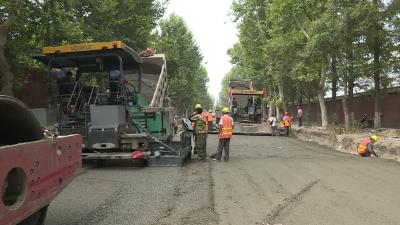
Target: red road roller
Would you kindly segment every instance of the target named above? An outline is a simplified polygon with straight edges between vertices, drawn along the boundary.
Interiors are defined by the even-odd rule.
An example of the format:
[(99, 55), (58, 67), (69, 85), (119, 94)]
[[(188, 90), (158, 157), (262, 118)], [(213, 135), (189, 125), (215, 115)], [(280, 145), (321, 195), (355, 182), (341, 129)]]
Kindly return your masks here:
[(0, 189), (1, 193), (0, 208), (0, 225), (42, 225), (45, 219), (47, 210), (51, 202), (72, 180), (77, 174), (81, 166), (81, 159), (82, 137), (78, 135), (58, 136), (50, 131), (43, 129), (28, 107), (18, 100), (8, 96), (0, 95)]

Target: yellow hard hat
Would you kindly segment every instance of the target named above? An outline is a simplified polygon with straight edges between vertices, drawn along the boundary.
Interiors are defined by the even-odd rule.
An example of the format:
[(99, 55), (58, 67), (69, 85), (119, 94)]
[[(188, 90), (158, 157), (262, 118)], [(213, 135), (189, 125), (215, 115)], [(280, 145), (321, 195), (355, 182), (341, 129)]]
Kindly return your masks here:
[(373, 135), (369, 138), (375, 142), (378, 141), (379, 137), (377, 135)]
[(201, 109), (202, 108), (201, 104), (196, 104), (195, 107), (195, 109)]
[(210, 110), (209, 108), (209, 112), (212, 112), (211, 108)]
[(223, 113), (229, 113), (229, 108), (228, 107), (224, 107), (222, 110)]

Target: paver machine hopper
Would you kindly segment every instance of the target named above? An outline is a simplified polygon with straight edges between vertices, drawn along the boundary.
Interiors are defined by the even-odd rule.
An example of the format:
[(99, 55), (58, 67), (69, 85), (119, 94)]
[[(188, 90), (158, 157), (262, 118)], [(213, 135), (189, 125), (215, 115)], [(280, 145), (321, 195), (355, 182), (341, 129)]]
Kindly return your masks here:
[(101, 164), (107, 162), (112, 162), (119, 165), (135, 163), (139, 160), (146, 160), (150, 166), (169, 166), (182, 165), (184, 161), (190, 157), (191, 144), (190, 139), (190, 133), (192, 129), (187, 121), (182, 121), (187, 125), (179, 135), (174, 135), (172, 124), (174, 109), (170, 107), (167, 88), (168, 77), (165, 56), (160, 54), (141, 57), (121, 41), (110, 41), (67, 45), (52, 47), (44, 47), (43, 54), (32, 57), (48, 65), (49, 89), (49, 108), (40, 112), (56, 112), (57, 118), (56, 130), (62, 134), (80, 133), (84, 137), (83, 150), (83, 158)]

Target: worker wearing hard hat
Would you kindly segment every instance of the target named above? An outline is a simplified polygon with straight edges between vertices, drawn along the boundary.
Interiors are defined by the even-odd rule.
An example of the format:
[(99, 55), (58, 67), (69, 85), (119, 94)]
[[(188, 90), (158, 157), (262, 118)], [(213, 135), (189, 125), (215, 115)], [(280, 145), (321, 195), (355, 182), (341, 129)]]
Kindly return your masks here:
[(211, 109), (209, 109), (209, 111), (207, 115), (208, 129), (208, 131), (211, 131), (213, 126), (213, 122), (214, 118), (212, 117), (214, 117), (213, 113)]
[(207, 139), (207, 118), (206, 114), (203, 110), (201, 104), (196, 104), (195, 107), (195, 111), (191, 118), (191, 119), (193, 123), (193, 127), (195, 138), (195, 145), (194, 150), (198, 155), (200, 157), (204, 160), (202, 161), (207, 161), (206, 143)]
[(292, 122), (292, 118), (290, 117), (288, 112), (285, 112), (285, 116), (283, 118), (284, 133), (286, 137), (290, 136), (290, 131)]
[(373, 149), (373, 145), (379, 138), (378, 136), (374, 135), (372, 135), (372, 136), (366, 139), (365, 139), (359, 143), (357, 150), (359, 154), (363, 157), (370, 157), (371, 155), (372, 154), (378, 157), (378, 156)]
[(229, 108), (225, 107), (222, 111), (223, 115), (217, 126), (218, 130), (219, 128), (219, 132), (218, 139), (219, 137), (218, 152), (216, 158), (216, 160), (220, 161), (222, 156), (222, 152), (224, 151), (224, 161), (228, 161), (229, 159), (229, 149), (230, 141), (232, 137), (233, 127), (234, 129), (233, 119), (229, 114)]

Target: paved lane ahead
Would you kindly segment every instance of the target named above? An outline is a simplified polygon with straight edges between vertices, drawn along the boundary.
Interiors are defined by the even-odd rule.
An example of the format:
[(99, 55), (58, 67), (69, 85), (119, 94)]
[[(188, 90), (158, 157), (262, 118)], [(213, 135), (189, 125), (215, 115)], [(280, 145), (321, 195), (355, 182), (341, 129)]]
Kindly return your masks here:
[(282, 137), (254, 137), (236, 136), (232, 143), (232, 160), (228, 163), (216, 163), (213, 168), (213, 173), (216, 209), (219, 215), (220, 224), (260, 224), (264, 223), (275, 224), (305, 225), (316, 224), (361, 224), (400, 224), (400, 167), (398, 163), (374, 158), (362, 158), (330, 150), (317, 145), (306, 144), (295, 139)]

